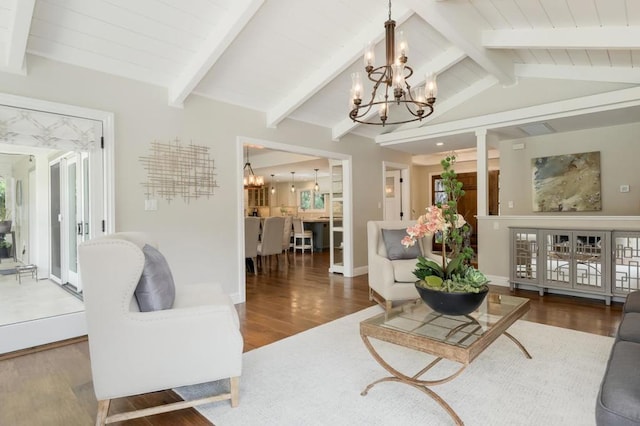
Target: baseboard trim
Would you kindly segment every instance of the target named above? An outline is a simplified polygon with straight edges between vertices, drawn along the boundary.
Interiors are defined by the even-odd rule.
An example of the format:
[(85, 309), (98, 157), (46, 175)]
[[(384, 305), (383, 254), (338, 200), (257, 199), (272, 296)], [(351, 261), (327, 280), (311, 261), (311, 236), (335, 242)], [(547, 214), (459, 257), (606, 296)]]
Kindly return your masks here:
[(368, 274), (368, 266), (364, 266), (360, 267), (357, 267), (353, 269), (353, 275), (351, 276), (358, 276)]
[(507, 277), (490, 275), (486, 275), (489, 280), (489, 284), (504, 287), (510, 287), (510, 285), (509, 278)]

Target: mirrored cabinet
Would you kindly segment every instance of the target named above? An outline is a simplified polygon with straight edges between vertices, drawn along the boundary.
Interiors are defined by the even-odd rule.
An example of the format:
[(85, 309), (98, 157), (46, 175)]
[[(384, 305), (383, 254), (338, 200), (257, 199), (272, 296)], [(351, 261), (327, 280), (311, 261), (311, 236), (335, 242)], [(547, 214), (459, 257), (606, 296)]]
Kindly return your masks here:
[[(553, 229), (529, 228), (510, 228), (511, 242), (510, 280), (512, 289), (519, 284), (533, 285), (538, 288), (540, 295), (549, 289), (559, 289), (572, 293), (587, 293), (602, 296), (608, 305), (614, 292), (612, 286), (616, 273), (612, 271), (612, 241), (616, 241), (611, 230)], [(635, 255), (639, 254), (636, 247)], [(619, 249), (624, 252), (624, 248)]]

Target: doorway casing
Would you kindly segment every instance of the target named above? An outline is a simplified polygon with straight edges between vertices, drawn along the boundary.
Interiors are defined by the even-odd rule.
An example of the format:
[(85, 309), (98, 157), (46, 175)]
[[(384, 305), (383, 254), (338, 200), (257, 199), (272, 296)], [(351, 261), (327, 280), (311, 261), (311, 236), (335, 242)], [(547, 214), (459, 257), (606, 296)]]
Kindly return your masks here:
[[(114, 191), (115, 185), (114, 162), (114, 117), (113, 113), (65, 104), (0, 93), (0, 104), (6, 106), (94, 120), (102, 123), (104, 141), (102, 178), (104, 182), (104, 190), (102, 195), (104, 210), (103, 215), (105, 223), (104, 231), (108, 234), (115, 231), (115, 196)], [(0, 326), (0, 353), (5, 353), (79, 336), (86, 334), (86, 323), (84, 311), (75, 313), (56, 316)], [(50, 224), (47, 219), (37, 219), (35, 232), (41, 235), (47, 235)], [(48, 258), (48, 244), (37, 244), (38, 252), (38, 258)], [(39, 185), (48, 178), (42, 174), (48, 172), (48, 166), (45, 172), (37, 169), (35, 178)], [(48, 197), (44, 202), (48, 203)], [(46, 158), (41, 158), (46, 162)]]
[[(349, 277), (354, 276), (353, 257), (352, 182), (352, 155), (316, 149), (309, 147), (293, 145), (248, 137), (238, 136), (236, 140), (236, 152), (237, 174), (236, 178), (238, 199), (238, 212), (244, 212), (243, 179), (244, 152), (243, 145), (248, 144), (280, 151), (327, 158), (342, 161), (344, 193), (343, 198), (343, 239), (344, 243), (343, 258), (343, 275)], [(238, 243), (238, 288), (236, 293), (231, 296), (235, 303), (244, 303), (246, 299), (246, 290), (244, 244)], [(244, 219), (242, 214), (238, 214), (237, 228), (239, 237), (238, 241), (244, 241)]]

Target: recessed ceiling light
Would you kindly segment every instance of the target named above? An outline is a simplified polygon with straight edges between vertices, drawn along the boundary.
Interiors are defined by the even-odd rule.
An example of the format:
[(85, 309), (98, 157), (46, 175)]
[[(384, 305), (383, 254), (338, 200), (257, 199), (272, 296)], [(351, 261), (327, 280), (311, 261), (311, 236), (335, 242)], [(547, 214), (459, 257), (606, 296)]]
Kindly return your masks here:
[(436, 146), (442, 146), (445, 144), (442, 142), (438, 142), (437, 141)]

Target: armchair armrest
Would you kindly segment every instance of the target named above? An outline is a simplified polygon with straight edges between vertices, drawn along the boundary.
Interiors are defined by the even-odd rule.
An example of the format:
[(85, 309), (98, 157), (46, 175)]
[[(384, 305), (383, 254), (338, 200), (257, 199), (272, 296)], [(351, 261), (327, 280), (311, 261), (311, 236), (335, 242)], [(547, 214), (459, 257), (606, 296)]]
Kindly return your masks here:
[(369, 269), (368, 273), (369, 279), (369, 284), (372, 289), (379, 293), (383, 291), (387, 286), (391, 286), (395, 281), (393, 267), (391, 262), (388, 258), (375, 254), (370, 254), (369, 259)]

